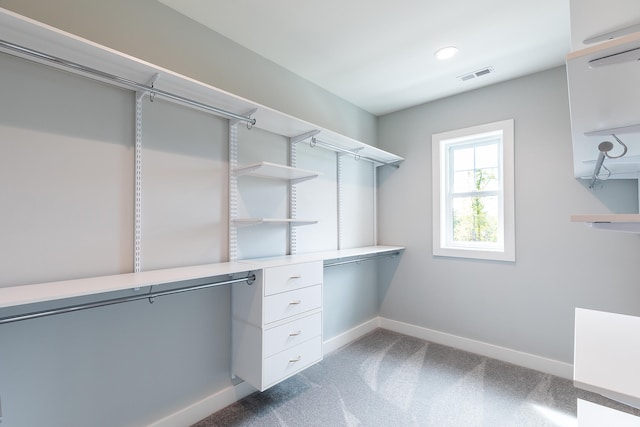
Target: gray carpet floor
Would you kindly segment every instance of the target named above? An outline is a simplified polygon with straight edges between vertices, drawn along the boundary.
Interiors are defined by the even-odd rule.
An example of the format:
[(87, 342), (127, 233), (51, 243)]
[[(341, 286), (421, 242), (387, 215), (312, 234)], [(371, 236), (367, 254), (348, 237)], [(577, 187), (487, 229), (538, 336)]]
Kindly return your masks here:
[(378, 329), (329, 355), (320, 363), (261, 393), (255, 393), (197, 423), (192, 427), (235, 426), (322, 427), (389, 426), (479, 427), (563, 427), (576, 426), (576, 397), (639, 415), (639, 411), (587, 392), (574, 388), (571, 381), (488, 358), (384, 330)]

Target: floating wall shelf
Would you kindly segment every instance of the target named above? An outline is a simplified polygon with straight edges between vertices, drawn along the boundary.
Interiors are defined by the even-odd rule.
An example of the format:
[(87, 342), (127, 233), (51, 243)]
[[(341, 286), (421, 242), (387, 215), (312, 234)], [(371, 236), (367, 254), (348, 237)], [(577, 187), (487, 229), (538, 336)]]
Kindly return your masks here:
[(571, 216), (571, 222), (582, 222), (593, 228), (603, 230), (636, 233), (640, 233), (640, 214), (598, 214), (594, 215), (575, 215)]
[(239, 167), (233, 169), (236, 176), (248, 175), (253, 176), (276, 179), (297, 181), (315, 178), (319, 176), (319, 172), (310, 171), (292, 167), (266, 162), (261, 162), (253, 164)]

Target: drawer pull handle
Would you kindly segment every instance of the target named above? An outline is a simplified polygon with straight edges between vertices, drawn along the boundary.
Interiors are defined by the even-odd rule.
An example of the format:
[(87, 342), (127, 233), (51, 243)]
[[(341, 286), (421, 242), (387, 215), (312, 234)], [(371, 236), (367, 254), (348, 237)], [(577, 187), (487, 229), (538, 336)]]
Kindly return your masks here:
[(298, 274), (290, 276), (290, 279), (298, 279), (302, 278), (302, 275)]
[(290, 333), (289, 336), (292, 337), (301, 335), (302, 331), (300, 330), (298, 330), (298, 331)]
[(291, 305), (296, 305), (301, 304), (302, 301), (300, 300), (295, 300), (297, 301), (292, 301), (288, 304)]
[(296, 356), (298, 357), (294, 359), (290, 359), (289, 362), (291, 363), (295, 363), (300, 361), (302, 357), (299, 355), (300, 356)]

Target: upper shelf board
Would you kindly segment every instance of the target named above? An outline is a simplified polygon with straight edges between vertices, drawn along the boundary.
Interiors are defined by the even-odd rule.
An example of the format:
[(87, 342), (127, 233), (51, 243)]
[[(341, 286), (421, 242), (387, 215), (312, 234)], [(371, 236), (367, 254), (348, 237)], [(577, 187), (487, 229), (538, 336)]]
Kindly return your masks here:
[(589, 215), (571, 215), (571, 222), (583, 222), (592, 228), (611, 231), (616, 231), (634, 233), (640, 233), (640, 214), (593, 214)]
[(640, 161), (630, 162), (625, 160), (640, 155), (640, 65), (637, 60), (594, 67), (594, 62), (606, 58), (613, 58), (617, 54), (640, 48), (640, 33), (634, 33), (571, 53), (567, 57), (567, 67), (574, 162), (574, 175), (579, 178), (589, 178), (593, 175), (595, 161), (599, 154), (598, 145), (604, 141), (610, 141), (614, 143), (613, 157), (623, 151), (611, 134), (618, 136), (628, 147), (627, 155), (619, 159), (605, 159), (604, 166), (611, 171), (611, 178), (638, 178), (640, 174)]
[[(0, 39), (18, 45), (132, 81), (145, 84), (157, 75), (154, 88), (237, 114), (244, 115), (256, 110), (252, 116), (256, 121), (255, 127), (286, 137), (295, 137), (319, 130), (317, 137), (332, 142), (337, 146), (350, 150), (359, 149), (361, 154), (378, 160), (382, 163), (401, 162), (402, 158), (332, 131), (235, 95), (189, 77), (120, 52), (0, 8)], [(33, 60), (30, 56), (0, 48), (0, 52), (5, 51), (11, 54)], [(59, 68), (64, 68), (48, 61), (39, 60), (35, 61)]]
[(266, 162), (261, 162), (235, 168), (234, 172), (237, 176), (248, 175), (267, 178), (285, 180), (302, 180), (315, 178), (319, 176), (318, 172), (311, 171), (292, 167)]

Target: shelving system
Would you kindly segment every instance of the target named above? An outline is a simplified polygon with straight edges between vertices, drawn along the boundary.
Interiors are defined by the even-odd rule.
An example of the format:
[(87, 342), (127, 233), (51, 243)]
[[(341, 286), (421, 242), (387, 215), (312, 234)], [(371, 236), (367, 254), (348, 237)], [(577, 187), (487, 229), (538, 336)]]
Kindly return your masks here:
[[(570, 53), (567, 57), (567, 70), (568, 76), (574, 160), (574, 175), (578, 178), (591, 179), (599, 152), (598, 145), (607, 139), (615, 144), (612, 154), (618, 154), (622, 150), (611, 135), (617, 135), (628, 147), (628, 154), (618, 159), (605, 160), (605, 165), (611, 172), (611, 179), (637, 179), (640, 175), (640, 86), (640, 69), (637, 64), (640, 54), (640, 33), (636, 32)], [(629, 52), (635, 53), (631, 58)]]
[[(640, 179), (640, 82), (640, 69), (637, 64), (640, 57), (640, 25), (631, 21), (639, 10), (635, 3), (619, 1), (605, 5), (594, 0), (571, 1), (571, 15), (572, 51), (567, 57), (567, 69), (575, 178), (588, 179), (592, 190), (600, 179)], [(596, 229), (636, 232), (640, 229), (634, 216), (609, 214), (605, 215), (573, 215), (571, 221), (584, 222)]]
[[(376, 166), (401, 163), (403, 158), (342, 135), (179, 74), (0, 8), (0, 52), (5, 53), (131, 90), (136, 93), (138, 101), (144, 96), (161, 97), (172, 102), (229, 119), (229, 134), (230, 146), (237, 146), (237, 127), (240, 123), (286, 137), (291, 141), (291, 164), (287, 166), (264, 162), (242, 166), (237, 165), (237, 151), (230, 150), (229, 186), (230, 198), (230, 210), (238, 207), (233, 198), (237, 193), (237, 177), (247, 174), (273, 179), (285, 179), (293, 190), (298, 183), (316, 177), (317, 173), (295, 168), (295, 145), (309, 140), (314, 136), (328, 143), (323, 148), (350, 153), (357, 157), (374, 162)], [(80, 296), (104, 294), (111, 292), (172, 283), (188, 280), (226, 276), (249, 271), (252, 267), (236, 262), (235, 248), (231, 247), (228, 263), (131, 273), (100, 277), (0, 288), (0, 308), (11, 307), (46, 301), (66, 299)], [(242, 219), (230, 214), (230, 246), (236, 242), (232, 235), (237, 225), (244, 223), (300, 225), (314, 223), (314, 220), (301, 220), (295, 217), (295, 208), (292, 216), (284, 219), (263, 218), (259, 219)], [(141, 241), (137, 220), (142, 214), (143, 206), (136, 201), (136, 235), (134, 239), (136, 243), (135, 266), (139, 265)], [(139, 159), (142, 147), (136, 134), (136, 198), (138, 198), (138, 179), (143, 173)], [(362, 248), (361, 255), (379, 252), (374, 248)], [(332, 255), (325, 253), (311, 256), (319, 260), (325, 260)]]

